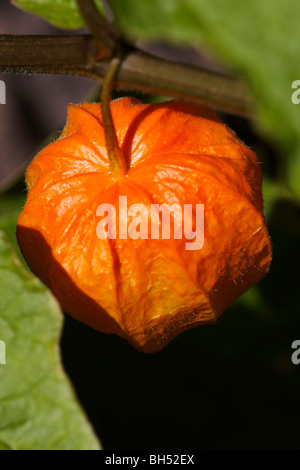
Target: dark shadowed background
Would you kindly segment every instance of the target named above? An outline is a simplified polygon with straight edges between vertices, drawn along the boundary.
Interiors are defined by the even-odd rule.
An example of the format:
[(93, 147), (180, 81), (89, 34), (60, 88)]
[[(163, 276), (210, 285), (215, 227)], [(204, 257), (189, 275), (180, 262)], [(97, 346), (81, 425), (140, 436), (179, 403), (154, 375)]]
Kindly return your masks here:
[[(300, 339), (299, 250), (300, 228), (299, 208), (286, 201), (274, 204), (266, 197), (265, 203), (268, 225), (273, 247), (273, 260), (269, 274), (261, 283), (227, 309), (215, 326), (206, 326), (184, 333), (161, 352), (151, 355), (140, 354), (119, 337), (102, 334), (66, 316), (62, 340), (63, 362), (76, 390), (78, 396), (103, 444), (105, 449), (299, 449), (299, 431), (300, 411), (298, 399), (300, 392), (300, 366), (291, 364), (292, 341)], [(0, 107), (0, 197), (23, 192), (25, 199), (24, 173), (26, 166), (50, 136), (55, 137), (65, 123), (68, 103), (85, 101), (97, 91), (97, 83), (84, 78), (1, 74), (0, 79), (5, 80), (7, 91), (7, 104)], [(0, 0), (0, 34), (62, 34), (63, 31), (53, 28), (45, 22), (10, 6), (8, 1)], [(257, 153), (265, 177), (272, 176), (277, 171), (278, 157), (272, 145), (256, 134), (247, 120), (223, 114), (223, 119), (232, 127), (239, 137)], [(176, 49), (161, 44), (154, 47), (157, 54), (172, 55), (173, 59), (205, 64), (214, 68), (219, 67), (211, 59), (193, 50)]]

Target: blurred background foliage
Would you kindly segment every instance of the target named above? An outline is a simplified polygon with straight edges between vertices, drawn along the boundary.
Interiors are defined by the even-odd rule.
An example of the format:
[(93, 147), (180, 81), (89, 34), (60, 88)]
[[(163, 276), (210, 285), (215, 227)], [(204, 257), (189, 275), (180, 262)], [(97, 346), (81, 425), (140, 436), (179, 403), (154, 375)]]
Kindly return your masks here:
[[(299, 448), (298, 429), (300, 414), (298, 399), (300, 392), (300, 367), (291, 362), (291, 343), (300, 337), (300, 297), (299, 293), (300, 237), (300, 107), (291, 103), (292, 81), (300, 79), (298, 14), (300, 6), (297, 0), (252, 0), (245, 2), (234, 0), (164, 0), (110, 0), (111, 12), (124, 35), (131, 41), (144, 46), (162, 56), (240, 75), (247, 81), (255, 98), (256, 112), (253, 120), (222, 114), (222, 118), (258, 156), (264, 176), (265, 213), (273, 247), (273, 259), (270, 272), (260, 284), (254, 287), (227, 309), (216, 325), (197, 328), (183, 334), (162, 351), (153, 355), (144, 355), (136, 351), (120, 338), (102, 334), (66, 316), (60, 343), (63, 363), (79, 398), (105, 449), (276, 449)], [(65, 121), (67, 103), (87, 100), (97, 92), (93, 81), (75, 77), (15, 76), (1, 75), (7, 86), (7, 104), (0, 107), (0, 138), (1, 146), (0, 169), (0, 227), (7, 235), (20, 256), (15, 237), (16, 221), (26, 199), (24, 180), (25, 167), (41, 147), (61, 129)], [(11, 6), (8, 1), (1, 3), (0, 34), (62, 34), (62, 30)], [(42, 16), (58, 26), (79, 28), (82, 24), (73, 1), (15, 0), (16, 4)], [(156, 97), (144, 96), (142, 100), (149, 102)]]

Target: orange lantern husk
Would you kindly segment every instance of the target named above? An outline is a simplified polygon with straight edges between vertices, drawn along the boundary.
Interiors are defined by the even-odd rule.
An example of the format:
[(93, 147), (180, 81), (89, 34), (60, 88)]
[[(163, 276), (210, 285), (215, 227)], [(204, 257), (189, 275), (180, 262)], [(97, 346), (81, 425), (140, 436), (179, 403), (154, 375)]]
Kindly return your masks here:
[[(196, 326), (215, 322), (227, 306), (266, 275), (271, 261), (271, 246), (263, 213), (261, 171), (255, 154), (237, 138), (211, 109), (176, 101), (158, 104), (146, 105), (133, 98), (124, 98), (111, 102), (111, 109), (119, 145), (127, 161), (128, 171), (123, 177), (115, 178), (110, 171), (99, 104), (70, 105), (67, 123), (60, 138), (41, 151), (29, 166), (26, 175), (29, 196), (17, 223), (17, 239), (24, 257), (32, 271), (51, 289), (66, 313), (102, 332), (116, 334), (128, 340), (134, 347), (143, 352), (154, 352), (163, 348), (182, 331)], [(112, 238), (100, 239), (96, 232), (99, 221), (96, 210), (103, 204), (110, 204), (115, 208), (117, 221), (120, 217), (119, 196), (126, 197), (127, 205), (142, 204), (149, 210), (155, 204), (204, 205), (204, 243), (201, 249), (186, 250), (186, 237), (174, 239), (174, 229), (169, 239), (137, 238)]]

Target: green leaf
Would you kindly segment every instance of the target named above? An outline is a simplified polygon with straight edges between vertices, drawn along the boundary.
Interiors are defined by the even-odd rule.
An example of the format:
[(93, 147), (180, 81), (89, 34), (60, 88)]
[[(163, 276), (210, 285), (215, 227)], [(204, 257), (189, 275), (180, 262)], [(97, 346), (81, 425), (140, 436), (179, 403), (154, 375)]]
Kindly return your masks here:
[(60, 309), (53, 296), (43, 284), (23, 268), (13, 252), (3, 232), (0, 230), (0, 339), (6, 345), (6, 364), (0, 364), (0, 449), (35, 450), (95, 450), (101, 448), (75, 396), (71, 386), (62, 368), (58, 345), (62, 327), (62, 315)]
[(230, 67), (239, 71), (247, 80), (256, 99), (257, 117), (256, 125), (259, 130), (263, 129), (280, 149), (285, 163), (285, 178), (290, 189), (300, 198), (300, 105), (293, 104), (291, 98), (293, 91), (292, 82), (300, 78), (300, 66), (299, 55), (300, 33), (299, 23), (300, 13), (300, 2), (296, 0), (248, 0), (247, 2), (238, 0), (147, 0), (110, 0), (110, 4), (114, 12), (117, 23), (125, 35), (131, 39), (155, 40), (162, 39), (196, 46), (206, 44)]
[[(58, 27), (66, 29), (74, 29), (82, 27), (84, 25), (84, 21), (79, 12), (75, 0), (12, 0), (13, 4), (31, 13), (41, 16), (49, 22)], [(102, 4), (100, 0), (96, 0), (96, 2), (100, 12), (103, 12)]]

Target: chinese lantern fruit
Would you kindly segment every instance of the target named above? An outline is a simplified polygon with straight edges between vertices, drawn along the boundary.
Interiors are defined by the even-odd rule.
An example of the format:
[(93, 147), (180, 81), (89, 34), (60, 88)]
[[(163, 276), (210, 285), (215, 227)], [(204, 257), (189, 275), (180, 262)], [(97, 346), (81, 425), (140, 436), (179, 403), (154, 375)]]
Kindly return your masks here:
[[(271, 248), (263, 214), (260, 168), (255, 154), (238, 140), (234, 133), (210, 109), (176, 101), (145, 106), (137, 99), (126, 98), (112, 101), (111, 109), (119, 145), (127, 162), (127, 173), (117, 177), (110, 171), (100, 105), (87, 103), (69, 106), (68, 120), (60, 138), (40, 152), (28, 167), (26, 181), (29, 190), (26, 205), (19, 218), (17, 228), (17, 238), (24, 257), (32, 270), (54, 293), (66, 313), (100, 331), (116, 334), (126, 339), (141, 352), (154, 352), (160, 350), (179, 333), (194, 326), (215, 322), (227, 306), (253, 285), (261, 280), (268, 270), (271, 258)], [(194, 208), (189, 221), (187, 216), (179, 220), (183, 236), (175, 238), (175, 226), (180, 213), (170, 212), (170, 236), (154, 238), (146, 229), (150, 227), (150, 207), (158, 208), (163, 204), (170, 206)], [(192, 242), (185, 234), (183, 225), (189, 222), (196, 234), (197, 223), (195, 207), (202, 203), (204, 208), (204, 242), (194, 249)], [(99, 208), (114, 207), (114, 218), (103, 212), (99, 215)], [(146, 209), (135, 216), (132, 212), (133, 203)], [(119, 200), (127, 202), (128, 213), (120, 209)], [(128, 236), (130, 223), (135, 227), (134, 236)], [(162, 231), (163, 217), (157, 212), (160, 226)], [(108, 225), (115, 220), (115, 226)]]

